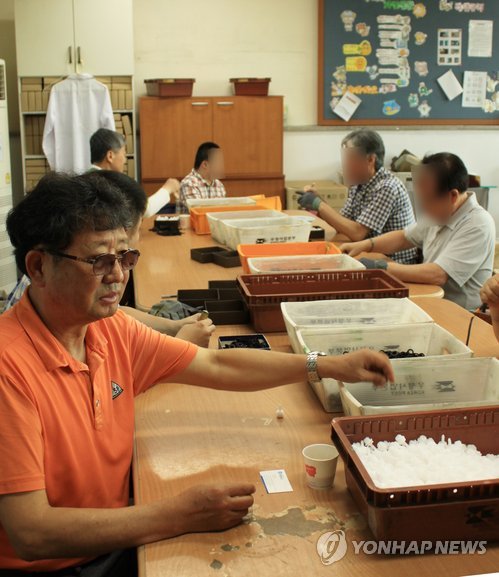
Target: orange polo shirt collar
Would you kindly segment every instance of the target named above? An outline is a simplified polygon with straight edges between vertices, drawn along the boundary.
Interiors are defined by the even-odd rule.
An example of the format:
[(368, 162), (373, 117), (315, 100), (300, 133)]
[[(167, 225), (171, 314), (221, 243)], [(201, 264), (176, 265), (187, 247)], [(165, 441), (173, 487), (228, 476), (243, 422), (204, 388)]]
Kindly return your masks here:
[(80, 362), (71, 355), (51, 332), (45, 324), (35, 309), (29, 297), (29, 287), (19, 302), (16, 311), (18, 319), (48, 371), (52, 371), (58, 368), (67, 367), (73, 372), (86, 371), (93, 365), (96, 369), (108, 356), (108, 343), (107, 339), (93, 330), (92, 323), (88, 326), (85, 338), (88, 357), (88, 365)]

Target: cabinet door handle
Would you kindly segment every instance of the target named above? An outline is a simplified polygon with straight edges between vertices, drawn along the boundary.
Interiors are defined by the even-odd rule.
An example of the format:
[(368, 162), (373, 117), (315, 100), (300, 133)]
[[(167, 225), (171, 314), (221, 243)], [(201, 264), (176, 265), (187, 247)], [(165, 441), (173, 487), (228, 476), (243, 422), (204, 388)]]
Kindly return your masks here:
[(234, 102), (232, 101), (220, 101), (216, 103), (218, 104), (216, 105), (221, 106), (233, 106), (234, 104)]
[(191, 102), (192, 107), (193, 106), (200, 107), (208, 106), (209, 103), (207, 102)]
[(72, 52), (72, 46), (68, 46), (68, 60), (69, 64), (71, 64), (73, 63)]
[(81, 65), (82, 64), (81, 53), (81, 49), (79, 45), (77, 48), (77, 64)]

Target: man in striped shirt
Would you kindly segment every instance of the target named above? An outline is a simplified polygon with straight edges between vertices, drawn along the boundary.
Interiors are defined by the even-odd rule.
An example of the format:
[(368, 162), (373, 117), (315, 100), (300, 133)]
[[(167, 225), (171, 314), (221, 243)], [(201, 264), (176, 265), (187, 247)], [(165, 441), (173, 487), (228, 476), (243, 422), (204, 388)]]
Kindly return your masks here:
[[(315, 210), (321, 218), (350, 240), (357, 241), (372, 238), (391, 231), (402, 230), (415, 222), (413, 210), (407, 191), (401, 181), (383, 167), (385, 154), (385, 147), (379, 134), (370, 130), (363, 129), (352, 132), (342, 142), (342, 162), (345, 182), (350, 188), (345, 207), (339, 212), (331, 207), (318, 196), (313, 187), (307, 187), (299, 200), (300, 205), (307, 210)], [(395, 261), (405, 264), (413, 264), (417, 262), (417, 250), (412, 248), (397, 252), (391, 256)]]
[(219, 146), (213, 142), (204, 142), (198, 149), (196, 155), (193, 169), (182, 181), (180, 187), (180, 208), (181, 212), (187, 213), (188, 211), (186, 200), (191, 199), (198, 199), (221, 198), (226, 196), (225, 188), (223, 184), (219, 179), (223, 177), (224, 173), (224, 164), (223, 153)]

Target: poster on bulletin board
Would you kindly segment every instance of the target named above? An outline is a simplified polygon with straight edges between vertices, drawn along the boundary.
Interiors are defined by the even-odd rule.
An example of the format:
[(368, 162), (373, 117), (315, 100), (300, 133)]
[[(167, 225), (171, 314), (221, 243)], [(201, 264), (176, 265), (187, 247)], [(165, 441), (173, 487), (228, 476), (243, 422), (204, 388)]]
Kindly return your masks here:
[(499, 125), (499, 0), (482, 0), (474, 2), (447, 0), (319, 0), (319, 125), (381, 125), (385, 124), (408, 125)]

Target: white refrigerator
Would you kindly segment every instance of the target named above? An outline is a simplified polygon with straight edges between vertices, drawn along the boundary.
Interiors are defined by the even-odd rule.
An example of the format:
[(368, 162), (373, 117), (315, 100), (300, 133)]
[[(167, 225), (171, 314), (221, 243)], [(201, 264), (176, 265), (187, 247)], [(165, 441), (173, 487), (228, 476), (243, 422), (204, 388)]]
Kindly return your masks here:
[(7, 294), (15, 286), (17, 279), (17, 273), (13, 251), (6, 229), (6, 218), (9, 211), (12, 207), (12, 198), (11, 175), (8, 120), (6, 76), (5, 61), (0, 59), (0, 295), (4, 290)]

